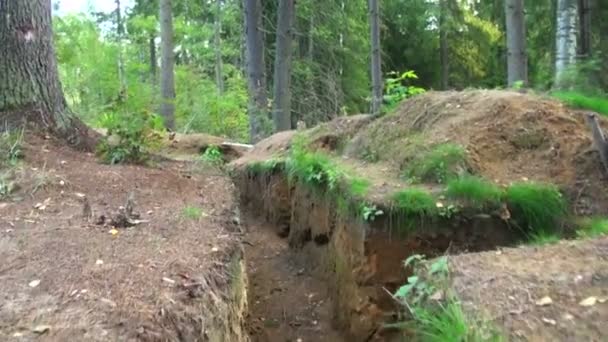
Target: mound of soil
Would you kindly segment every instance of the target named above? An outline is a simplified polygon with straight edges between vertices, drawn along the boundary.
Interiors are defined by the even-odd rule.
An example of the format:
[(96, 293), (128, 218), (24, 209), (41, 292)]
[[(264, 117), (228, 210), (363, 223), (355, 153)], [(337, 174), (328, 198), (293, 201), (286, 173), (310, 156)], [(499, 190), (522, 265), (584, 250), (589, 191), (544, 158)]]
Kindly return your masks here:
[[(14, 175), (21, 188), (9, 201), (0, 203), (0, 340), (89, 341), (199, 341), (203, 340), (234, 341), (247, 340), (243, 318), (246, 307), (244, 266), (238, 228), (234, 223), (233, 186), (225, 176), (203, 170), (194, 170), (190, 163), (165, 161), (154, 167), (100, 165), (92, 155), (80, 153), (35, 136), (29, 136), (24, 150), (25, 160)], [(114, 227), (100, 216), (111, 218), (118, 212), (138, 213), (131, 228)], [(199, 208), (192, 214), (183, 214), (186, 207)]]
[(454, 280), (454, 287), (466, 310), (475, 316), (481, 316), (491, 319), (496, 327), (503, 329), (511, 341), (605, 341), (608, 334), (608, 327), (605, 323), (608, 316), (608, 237), (602, 239), (561, 243), (543, 248), (527, 247), (480, 253), (458, 255), (449, 257), (450, 267)]

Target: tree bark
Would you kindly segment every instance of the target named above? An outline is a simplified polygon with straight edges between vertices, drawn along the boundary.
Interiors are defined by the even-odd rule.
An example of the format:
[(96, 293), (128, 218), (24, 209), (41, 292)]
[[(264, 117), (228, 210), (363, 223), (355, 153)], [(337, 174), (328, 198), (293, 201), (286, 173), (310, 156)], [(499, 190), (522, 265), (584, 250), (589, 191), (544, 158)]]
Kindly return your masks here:
[(171, 0), (160, 0), (160, 15), (161, 37), (161, 106), (160, 110), (161, 114), (164, 119), (166, 127), (172, 131), (175, 127), (175, 121), (174, 117), (175, 109), (175, 94), (174, 71), (175, 58), (174, 53), (172, 7)]
[(291, 75), (293, 30), (293, 25), (295, 17), (295, 0), (280, 0), (278, 11), (278, 20), (276, 38), (276, 52), (274, 76), (274, 92), (273, 115), (275, 130), (276, 132), (281, 131), (290, 130), (292, 126), (291, 121)]
[(127, 96), (127, 85), (125, 69), (124, 53), (123, 49), (124, 27), (122, 17), (121, 4), (120, 0), (115, 0), (116, 6), (116, 18), (117, 32), (118, 54), (118, 71), (120, 86), (118, 97), (121, 102), (125, 101)]
[(577, 21), (578, 17), (577, 0), (558, 0), (557, 5), (556, 49), (555, 82), (556, 88), (562, 88), (566, 86), (564, 78), (564, 74), (568, 67), (574, 65), (576, 61), (577, 43)]
[(93, 148), (95, 142), (86, 126), (72, 114), (67, 105), (59, 79), (53, 42), (51, 8), (51, 0), (34, 0), (24, 1), (0, 0), (0, 129), (12, 128), (28, 121), (50, 131), (54, 134), (66, 140), (70, 145), (89, 150)]
[(591, 56), (591, 19), (590, 0), (578, 0), (578, 5), (580, 28), (579, 41), (578, 48), (578, 52), (579, 56), (583, 58), (587, 58)]
[(255, 143), (261, 139), (262, 133), (261, 121), (268, 116), (268, 96), (266, 86), (266, 82), (264, 52), (264, 41), (262, 31), (262, 9), (260, 0), (244, 0), (244, 8), (246, 59), (245, 57), (248, 80), (249, 100), (248, 110), (251, 141)]
[(156, 88), (157, 84), (157, 62), (155, 36), (151, 35), (149, 39), (149, 55), (150, 61), (149, 59), (150, 67), (150, 80), (153, 87), (154, 88)]
[(223, 68), (222, 54), (221, 45), (221, 25), (221, 4), (222, 0), (216, 0), (216, 6), (215, 31), (214, 35), (215, 61), (215, 67), (216, 85), (218, 89), (218, 93), (221, 95), (224, 91)]
[(371, 43), (371, 67), (372, 89), (371, 112), (373, 116), (377, 116), (381, 114), (381, 107), (382, 105), (383, 91), (381, 61), (380, 30), (379, 5), (378, 0), (368, 0)]
[(440, 52), (441, 74), (441, 89), (446, 91), (449, 87), (449, 50), (447, 33), (448, 29), (447, 22), (447, 14), (448, 10), (447, 5), (447, 0), (440, 0), (439, 33)]
[(524, 10), (524, 0), (507, 0), (505, 4), (506, 30), (507, 36), (507, 53), (508, 75), (508, 86), (512, 87), (518, 82), (523, 82), (523, 86), (527, 86), (528, 82), (527, 62), (526, 43), (526, 36)]

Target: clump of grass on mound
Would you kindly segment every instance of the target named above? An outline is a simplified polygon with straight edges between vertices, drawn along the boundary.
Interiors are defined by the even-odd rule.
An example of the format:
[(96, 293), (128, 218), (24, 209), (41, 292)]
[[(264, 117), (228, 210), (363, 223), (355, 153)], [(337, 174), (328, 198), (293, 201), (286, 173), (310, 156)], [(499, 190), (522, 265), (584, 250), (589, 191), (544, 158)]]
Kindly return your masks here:
[(520, 218), (521, 223), (531, 231), (536, 232), (552, 233), (556, 231), (558, 223), (566, 216), (566, 204), (564, 199), (556, 186), (548, 184), (544, 184), (532, 182), (522, 182), (513, 184), (506, 189), (505, 197), (510, 208), (514, 213), (514, 217)]
[(322, 153), (306, 151), (304, 148), (294, 148), (286, 166), (289, 178), (295, 179), (313, 187), (329, 191), (332, 191), (336, 189), (340, 180), (344, 174), (340, 168), (332, 161), (330, 157)]
[(430, 182), (443, 183), (455, 177), (465, 169), (466, 159), (466, 151), (462, 146), (448, 143), (434, 146), (432, 149), (415, 157), (409, 164), (405, 171), (405, 175), (408, 179), (416, 181), (426, 181)]
[(479, 177), (471, 176), (458, 177), (448, 181), (446, 193), (449, 197), (463, 200), (476, 207), (481, 207), (493, 205), (497, 205), (501, 200), (503, 193), (502, 189), (496, 185)]
[(368, 180), (363, 178), (357, 177), (355, 177), (349, 180), (349, 187), (348, 191), (350, 195), (357, 196), (363, 196), (368, 193), (369, 190), (371, 186), (371, 182)]
[(251, 163), (247, 165), (247, 170), (252, 173), (256, 174), (269, 173), (279, 170), (284, 166), (285, 160), (277, 158), (272, 158), (264, 161)]
[(608, 236), (608, 219), (602, 218), (594, 218), (583, 224), (582, 228), (577, 231), (577, 236), (581, 238), (592, 238), (602, 236)]
[(608, 98), (604, 97), (596, 96), (592, 96), (586, 95), (582, 93), (574, 91), (559, 91), (557, 92), (553, 92), (551, 95), (559, 99), (572, 107), (591, 110), (604, 115), (608, 115)]
[(402, 213), (408, 216), (431, 216), (435, 214), (437, 209), (435, 198), (428, 192), (423, 189), (413, 187), (399, 191), (393, 195), (393, 205)]

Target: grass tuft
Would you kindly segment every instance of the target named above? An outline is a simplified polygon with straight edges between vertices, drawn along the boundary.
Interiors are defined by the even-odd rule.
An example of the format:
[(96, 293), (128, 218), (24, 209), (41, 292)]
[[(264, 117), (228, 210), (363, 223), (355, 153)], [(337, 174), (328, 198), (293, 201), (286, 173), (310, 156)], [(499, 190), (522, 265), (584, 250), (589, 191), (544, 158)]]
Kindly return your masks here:
[(426, 181), (430, 182), (443, 183), (459, 175), (466, 167), (466, 150), (461, 146), (447, 143), (434, 146), (431, 150), (416, 157), (411, 161), (405, 171), (405, 176), (409, 179), (417, 181)]
[(434, 310), (430, 308), (416, 308), (414, 311), (414, 317), (416, 322), (415, 329), (416, 334), (420, 341), (429, 342), (464, 341), (469, 341), (469, 325), (465, 315), (460, 305), (453, 301)]
[(23, 158), (22, 146), (23, 138), (23, 131), (18, 132), (2, 131), (0, 134), (0, 168), (6, 168), (15, 166), (19, 160)]
[(513, 184), (507, 188), (505, 196), (510, 209), (514, 212), (513, 216), (521, 218), (521, 224), (533, 233), (542, 232), (547, 233), (551, 233), (555, 232), (558, 224), (566, 216), (566, 203), (557, 187), (553, 185), (530, 182), (521, 182)]
[(591, 110), (604, 115), (608, 116), (608, 98), (604, 97), (596, 96), (591, 96), (575, 91), (557, 91), (550, 94), (555, 97), (569, 105), (576, 108), (585, 109)]
[(201, 208), (192, 206), (187, 206), (183, 208), (182, 212), (182, 216), (187, 219), (192, 220), (197, 220), (201, 218), (203, 214), (203, 212)]
[(363, 196), (367, 194), (371, 186), (371, 182), (369, 180), (362, 178), (357, 177), (350, 179), (348, 193), (353, 196), (359, 197)]
[(406, 215), (417, 216), (433, 216), (437, 210), (435, 198), (430, 193), (425, 190), (420, 188), (413, 187), (399, 191), (393, 195), (393, 205), (399, 210)]
[(608, 219), (602, 218), (594, 218), (583, 224), (582, 228), (577, 231), (577, 236), (580, 238), (592, 238), (602, 236), (608, 236)]
[(463, 200), (476, 207), (482, 207), (492, 205), (497, 205), (501, 200), (503, 193), (502, 189), (496, 185), (479, 177), (471, 176), (465, 176), (460, 178), (456, 178), (449, 181), (447, 185), (446, 193), (449, 197)]
[(340, 180), (344, 178), (344, 173), (330, 157), (323, 153), (308, 151), (302, 139), (296, 139), (293, 144), (291, 154), (286, 166), (289, 179), (295, 179), (315, 188), (327, 191), (335, 191)]

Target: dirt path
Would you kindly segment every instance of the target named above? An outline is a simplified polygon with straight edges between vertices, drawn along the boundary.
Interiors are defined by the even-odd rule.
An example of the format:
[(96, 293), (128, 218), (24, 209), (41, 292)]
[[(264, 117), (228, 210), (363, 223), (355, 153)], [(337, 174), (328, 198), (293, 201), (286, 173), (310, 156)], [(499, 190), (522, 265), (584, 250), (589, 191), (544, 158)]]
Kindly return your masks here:
[(252, 218), (245, 218), (247, 230), (245, 252), (250, 285), (249, 294), (249, 304), (250, 308), (249, 327), (251, 337), (254, 342), (318, 341), (339, 342), (345, 340), (338, 331), (332, 327), (332, 305), (323, 281), (311, 275), (303, 262), (298, 259), (293, 251), (288, 248), (287, 241), (277, 236), (270, 226)]

